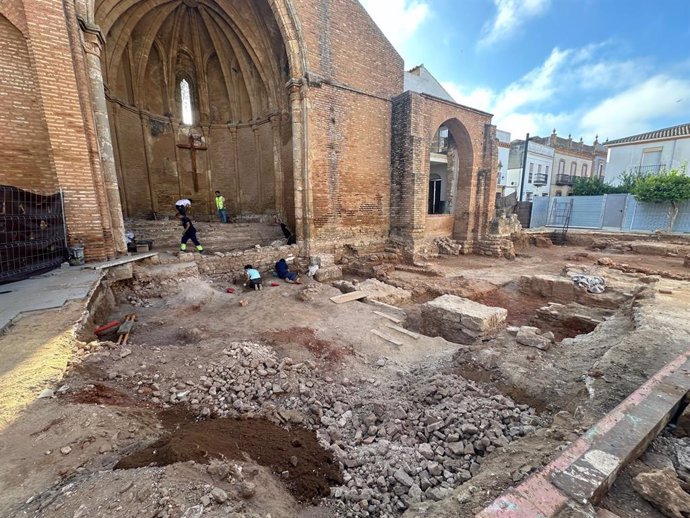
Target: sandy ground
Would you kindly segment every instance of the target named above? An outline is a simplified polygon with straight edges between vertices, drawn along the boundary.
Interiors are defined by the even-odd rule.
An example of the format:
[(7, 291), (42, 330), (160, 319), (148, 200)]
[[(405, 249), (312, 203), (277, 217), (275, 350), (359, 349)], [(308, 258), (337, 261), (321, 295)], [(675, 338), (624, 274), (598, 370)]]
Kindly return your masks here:
[[(334, 517), (333, 510), (298, 502), (281, 479), (248, 459), (234, 459), (230, 468), (250, 474), (220, 477), (206, 466), (191, 462), (132, 470), (112, 470), (121, 458), (154, 442), (162, 435), (161, 405), (152, 401), (150, 390), (139, 382), (145, 376), (191, 380), (222, 354), (224, 343), (248, 340), (267, 345), (281, 358), (314, 363), (322, 376), (335, 382), (374, 384), (395, 379), (417, 367), (450, 361), (467, 348), (438, 338), (414, 338), (391, 330), (391, 321), (374, 313), (381, 308), (358, 302), (335, 305), (328, 298), (341, 292), (327, 285), (319, 285), (313, 300), (304, 303), (296, 296), (306, 285), (267, 286), (263, 291), (226, 293), (227, 284), (221, 279), (185, 279), (177, 293), (141, 293), (129, 286), (118, 286), (119, 300), (135, 293), (135, 305), (123, 303), (112, 312), (111, 319), (135, 312), (139, 319), (127, 348), (105, 346), (85, 355), (71, 332), (83, 309), (78, 304), (24, 318), (0, 338), (0, 489), (0, 516), (195, 516), (187, 513), (216, 487), (225, 490), (233, 504), (206, 504), (203, 516), (275, 516)], [(523, 324), (544, 300), (527, 301), (514, 293), (520, 275), (559, 274), (566, 264), (590, 266), (607, 254), (576, 248), (530, 248), (513, 262), (470, 256), (442, 257), (431, 264), (437, 278), (395, 271), (390, 282), (423, 286), (411, 304), (404, 307), (412, 329), (419, 314), (419, 303), (430, 298), (429, 292), (450, 292), (478, 298), (489, 296), (513, 306), (511, 323)], [(564, 420), (487, 457), (482, 471), (472, 479), (481, 490), (467, 499), (466, 513), (547, 461), (583, 424)], [(598, 368), (617, 372), (603, 389), (599, 412), (621, 399), (648, 374), (646, 369), (628, 366), (629, 375), (616, 364), (653, 353), (653, 343), (643, 348), (638, 340), (615, 340), (603, 330), (589, 339), (605, 344), (596, 359)], [(690, 305), (690, 289), (685, 281), (663, 280), (663, 290), (642, 314), (646, 337), (653, 335), (656, 324), (667, 327), (661, 338), (675, 344), (664, 354), (672, 354), (689, 336), (681, 309)], [(683, 274), (682, 258), (615, 255), (615, 262), (657, 268)], [(236, 497), (237, 484), (252, 482), (256, 489), (252, 498)], [(45, 387), (63, 390), (56, 398), (34, 400)], [(403, 343), (399, 347), (372, 334), (373, 328)], [(636, 276), (610, 273), (622, 282), (635, 283)], [(557, 359), (538, 355), (529, 361), (553, 364)], [(568, 397), (587, 399), (587, 393), (574, 392)], [(502, 470), (504, 477), (489, 476)]]

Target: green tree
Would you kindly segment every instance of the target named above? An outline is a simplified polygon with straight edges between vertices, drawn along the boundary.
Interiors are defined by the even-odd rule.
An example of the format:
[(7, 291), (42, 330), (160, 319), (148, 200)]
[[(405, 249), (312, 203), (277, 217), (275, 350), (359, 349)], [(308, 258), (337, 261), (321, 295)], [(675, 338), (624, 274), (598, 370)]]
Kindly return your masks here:
[(576, 177), (573, 186), (572, 194), (576, 196), (594, 196), (612, 193), (616, 188), (606, 183), (601, 179), (597, 177)]
[(678, 205), (683, 202), (690, 199), (690, 177), (686, 176), (686, 166), (684, 165), (679, 169), (674, 169), (643, 177), (636, 181), (632, 190), (632, 193), (638, 201), (657, 203), (669, 203), (668, 216), (668, 232), (672, 231), (679, 209)]

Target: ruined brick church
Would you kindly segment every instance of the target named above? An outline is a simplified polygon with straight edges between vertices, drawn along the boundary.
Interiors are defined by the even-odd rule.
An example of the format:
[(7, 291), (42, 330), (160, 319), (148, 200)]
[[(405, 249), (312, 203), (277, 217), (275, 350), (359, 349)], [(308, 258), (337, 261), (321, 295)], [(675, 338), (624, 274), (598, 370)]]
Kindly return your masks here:
[(450, 236), (472, 251), (486, 234), (493, 213), (497, 166), (495, 131), (490, 114), (459, 105), (431, 89), (406, 85), (403, 60), (356, 0), (0, 0), (0, 145), (0, 184), (32, 191), (63, 192), (69, 244), (83, 243), (88, 261), (110, 258), (125, 250), (124, 219), (173, 215), (175, 199), (192, 197), (198, 214), (214, 214), (214, 190), (224, 192), (230, 214), (280, 215), (289, 221), (305, 250), (329, 250), (349, 244), (398, 243), (411, 251), (439, 236)]

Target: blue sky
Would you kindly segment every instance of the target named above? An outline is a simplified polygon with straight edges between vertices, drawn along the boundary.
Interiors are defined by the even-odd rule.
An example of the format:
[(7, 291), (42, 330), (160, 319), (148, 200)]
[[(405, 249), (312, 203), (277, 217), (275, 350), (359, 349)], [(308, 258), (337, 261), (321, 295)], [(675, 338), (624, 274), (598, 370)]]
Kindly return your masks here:
[(512, 138), (524, 138), (525, 132), (546, 136), (555, 128), (560, 135), (591, 142), (597, 134), (602, 141), (690, 122), (690, 0), (498, 0), (360, 0), (405, 60), (406, 69), (423, 63), (459, 103), (491, 112), (498, 128), (512, 132)]

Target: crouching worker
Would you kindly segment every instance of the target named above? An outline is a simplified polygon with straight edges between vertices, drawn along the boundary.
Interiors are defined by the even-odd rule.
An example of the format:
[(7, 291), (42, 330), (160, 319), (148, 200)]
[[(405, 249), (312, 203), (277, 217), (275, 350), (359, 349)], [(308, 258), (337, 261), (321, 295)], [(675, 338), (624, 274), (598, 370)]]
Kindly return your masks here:
[(255, 290), (262, 290), (262, 281), (261, 276), (259, 271), (255, 269), (252, 265), (246, 265), (244, 268), (246, 277), (246, 281), (244, 286)]
[(294, 272), (290, 272), (288, 265), (285, 259), (281, 258), (275, 265), (276, 273), (279, 278), (284, 280), (289, 283), (296, 283), (299, 279), (298, 274)]
[(187, 251), (187, 242), (191, 240), (199, 253), (203, 253), (204, 249), (198, 240), (196, 234), (196, 229), (193, 224), (191, 220), (188, 216), (181, 216), (181, 223), (184, 229), (184, 232), (181, 238), (180, 251), (185, 252)]

